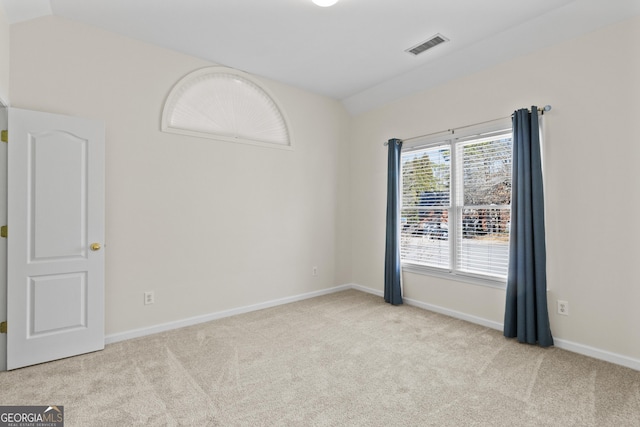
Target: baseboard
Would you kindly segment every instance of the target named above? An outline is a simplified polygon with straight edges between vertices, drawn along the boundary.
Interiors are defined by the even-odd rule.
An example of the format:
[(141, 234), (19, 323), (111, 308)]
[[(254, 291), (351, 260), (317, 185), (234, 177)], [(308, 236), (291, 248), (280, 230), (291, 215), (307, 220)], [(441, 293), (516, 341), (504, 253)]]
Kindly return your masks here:
[(439, 306), (422, 302), (417, 300), (407, 298), (403, 298), (404, 302), (409, 305), (414, 306), (430, 311), (445, 315), (493, 329), (503, 331), (503, 324), (476, 316), (471, 315)]
[[(189, 318), (181, 320), (105, 336), (105, 345), (121, 341), (140, 337), (232, 316), (273, 307), (346, 290), (352, 289), (383, 297), (382, 291), (352, 283), (344, 285), (256, 304)], [(554, 338), (555, 347), (636, 370), (640, 372), (640, 360), (563, 339)], [(406, 304), (466, 321), (496, 330), (503, 331), (503, 324), (476, 316), (409, 298), (403, 298)]]
[(374, 289), (363, 286), (356, 284), (352, 283), (347, 285), (350, 289), (354, 289), (363, 292), (379, 296), (380, 298), (384, 297), (384, 292), (379, 290)]
[(640, 371), (640, 360), (592, 347), (585, 345), (562, 339), (554, 338), (554, 346), (558, 348), (611, 363)]
[(152, 326), (109, 335), (105, 336), (105, 344), (109, 344), (130, 339), (137, 338), (157, 333), (194, 325), (219, 319), (236, 315), (264, 309), (307, 299), (351, 289), (351, 285), (347, 284), (317, 291), (297, 295), (232, 309), (222, 311), (175, 321)]
[[(413, 299), (403, 297), (403, 301), (405, 304), (421, 308), (430, 311), (467, 321), (494, 329), (498, 330), (502, 330), (502, 324), (485, 319), (449, 309), (435, 305), (426, 303)], [(381, 291), (355, 284), (348, 285), (353, 289), (383, 297), (384, 295), (383, 291)]]
[[(640, 360), (585, 345), (562, 339), (554, 338), (554, 346), (558, 348), (611, 363), (640, 371)], [(404, 303), (424, 309), (466, 321), (500, 331), (503, 331), (503, 323), (493, 321), (435, 305), (408, 298), (403, 298)], [(383, 297), (383, 291), (381, 291), (355, 284), (349, 284), (348, 286), (353, 289)]]

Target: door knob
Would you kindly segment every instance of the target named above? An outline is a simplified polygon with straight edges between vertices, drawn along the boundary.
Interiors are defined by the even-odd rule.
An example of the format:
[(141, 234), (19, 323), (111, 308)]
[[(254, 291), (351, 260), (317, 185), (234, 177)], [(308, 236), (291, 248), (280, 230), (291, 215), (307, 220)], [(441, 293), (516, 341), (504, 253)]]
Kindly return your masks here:
[(100, 243), (93, 243), (90, 245), (90, 249), (93, 251), (97, 251), (101, 249), (101, 247)]

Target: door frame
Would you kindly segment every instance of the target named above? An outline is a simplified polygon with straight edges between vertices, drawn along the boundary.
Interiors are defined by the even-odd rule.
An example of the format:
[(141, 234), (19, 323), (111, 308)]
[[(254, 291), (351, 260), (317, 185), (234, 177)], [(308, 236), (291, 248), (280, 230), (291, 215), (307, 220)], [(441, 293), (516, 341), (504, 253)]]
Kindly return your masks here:
[[(0, 225), (7, 225), (8, 185), (8, 181), (7, 177), (8, 171), (8, 143), (1, 142), (0, 148)], [(3, 238), (0, 241), (0, 281), (0, 321), (7, 321), (7, 259), (8, 255), (7, 248), (7, 239)], [(0, 334), (0, 371), (6, 371), (7, 367), (7, 334)], [(8, 104), (0, 95), (0, 129), (4, 130), (8, 128)]]

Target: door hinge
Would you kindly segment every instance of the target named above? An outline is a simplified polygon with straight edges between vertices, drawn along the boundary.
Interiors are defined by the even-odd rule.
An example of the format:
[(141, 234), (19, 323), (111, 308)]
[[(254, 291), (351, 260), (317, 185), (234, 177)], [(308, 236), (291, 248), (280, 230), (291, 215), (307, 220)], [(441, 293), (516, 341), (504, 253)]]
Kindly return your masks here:
[(8, 130), (2, 130), (0, 133), (0, 137), (1, 141), (7, 143), (8, 141)]
[(0, 323), (0, 333), (6, 334), (7, 332), (7, 321), (4, 321)]
[(5, 225), (0, 227), (0, 237), (5, 238), (7, 238), (8, 234), (8, 227)]

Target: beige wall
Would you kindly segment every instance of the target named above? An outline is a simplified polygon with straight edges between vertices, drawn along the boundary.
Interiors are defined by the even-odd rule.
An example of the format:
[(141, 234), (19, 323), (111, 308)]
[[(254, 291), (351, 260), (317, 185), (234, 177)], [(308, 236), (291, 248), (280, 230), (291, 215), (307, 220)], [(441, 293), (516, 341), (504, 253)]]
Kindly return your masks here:
[(9, 90), (10, 50), (10, 26), (5, 12), (1, 4), (0, 7), (0, 101), (4, 101), (8, 105)]
[[(547, 209), (548, 282), (552, 330), (554, 337), (640, 360), (640, 284), (637, 267), (640, 256), (640, 194), (637, 167), (640, 162), (640, 49), (640, 19), (636, 18), (497, 66), (466, 78), (456, 80), (360, 116), (354, 119), (351, 149), (352, 241), (353, 282), (378, 290), (383, 290), (384, 223), (385, 205), (386, 151), (383, 142), (392, 137), (406, 138), (507, 116), (516, 108), (552, 104), (553, 110), (546, 115), (545, 166)], [(498, 323), (503, 323), (505, 294), (503, 290), (425, 276), (404, 273), (406, 297)], [(566, 318), (556, 314), (556, 299), (568, 300), (571, 314)]]
[[(339, 102), (268, 80), (262, 80), (287, 112), (295, 139), (294, 152), (164, 133), (159, 131), (162, 106), (171, 87), (183, 76), (210, 63), (56, 17), (46, 17), (11, 26), (11, 100), (16, 107), (101, 119), (106, 122), (106, 205), (106, 331), (107, 335), (329, 288), (347, 279), (336, 277), (337, 271), (347, 271), (339, 254), (348, 255), (344, 244), (338, 244), (338, 234), (345, 225), (338, 220), (338, 201), (347, 191), (338, 187), (340, 176), (346, 174), (346, 162), (337, 160), (348, 150), (345, 144), (349, 117)], [(143, 306), (143, 291), (155, 290), (155, 305)], [(311, 277), (312, 266), (319, 267), (319, 277)]]

